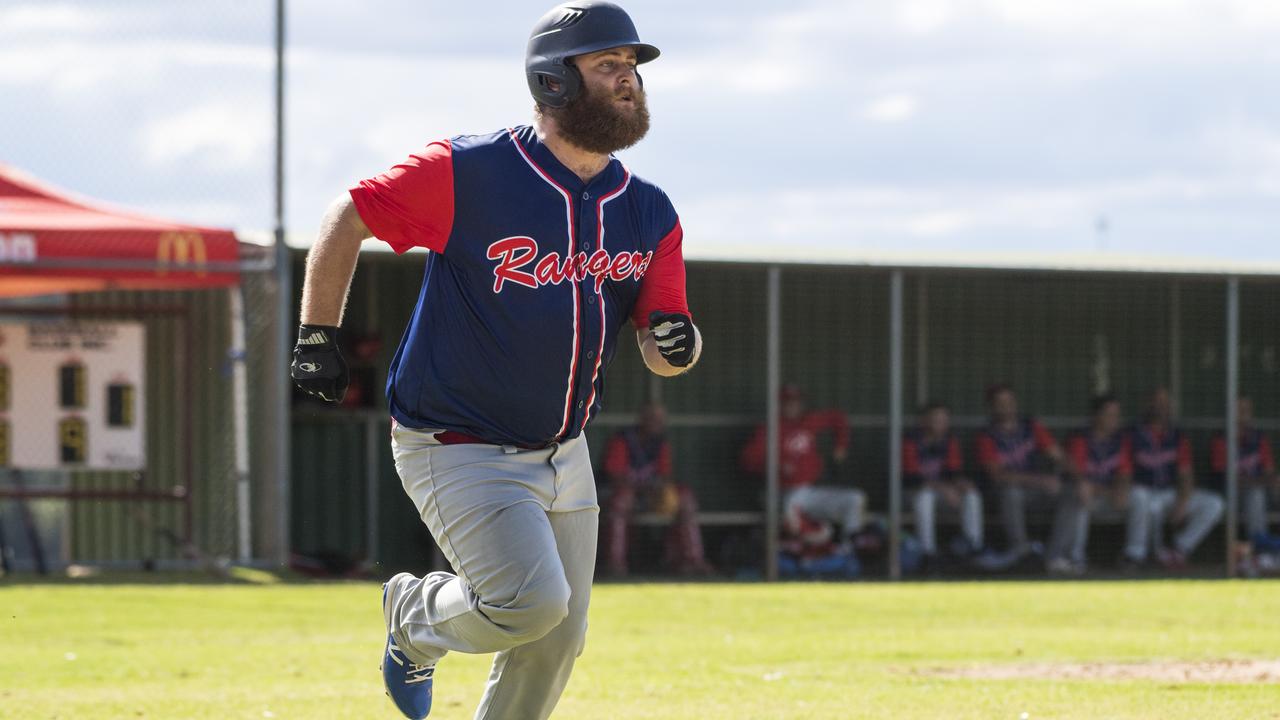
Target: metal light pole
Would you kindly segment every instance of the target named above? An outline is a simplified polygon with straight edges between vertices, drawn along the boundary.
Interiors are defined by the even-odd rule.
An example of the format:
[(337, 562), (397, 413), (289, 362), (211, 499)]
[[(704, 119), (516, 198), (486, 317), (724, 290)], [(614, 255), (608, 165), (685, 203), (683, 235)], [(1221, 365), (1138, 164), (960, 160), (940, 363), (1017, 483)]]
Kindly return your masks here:
[(274, 176), (274, 234), (275, 278), (277, 289), (277, 346), (273, 359), (278, 366), (274, 373), (275, 381), (276, 428), (274, 434), (276, 497), (276, 562), (281, 565), (287, 564), (290, 550), (290, 431), (291, 427), (290, 406), (291, 382), (288, 376), (288, 349), (291, 345), (293, 329), (291, 261), (285, 240), (284, 147), (285, 21), (285, 0), (276, 0), (275, 47), (275, 141)]

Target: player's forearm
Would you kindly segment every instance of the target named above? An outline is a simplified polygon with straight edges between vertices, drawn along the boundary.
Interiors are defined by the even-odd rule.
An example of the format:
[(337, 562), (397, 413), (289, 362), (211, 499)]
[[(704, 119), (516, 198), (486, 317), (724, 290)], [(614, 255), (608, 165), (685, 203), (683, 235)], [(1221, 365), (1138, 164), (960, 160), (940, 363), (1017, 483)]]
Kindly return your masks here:
[(360, 245), (370, 234), (349, 196), (343, 195), (331, 205), (323, 220), (317, 240), (308, 253), (301, 302), (301, 323), (308, 324), (339, 326), (341, 322), (348, 290), (357, 260)]

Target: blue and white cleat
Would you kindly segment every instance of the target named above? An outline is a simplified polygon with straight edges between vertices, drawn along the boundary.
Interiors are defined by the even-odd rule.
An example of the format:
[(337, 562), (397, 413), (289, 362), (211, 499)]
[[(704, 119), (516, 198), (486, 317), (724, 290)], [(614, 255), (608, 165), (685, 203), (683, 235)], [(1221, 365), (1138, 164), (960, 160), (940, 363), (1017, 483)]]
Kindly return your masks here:
[[(432, 703), (432, 696), (434, 665), (419, 665), (412, 662), (396, 644), (394, 637), (389, 632), (381, 666), (386, 692), (404, 716), (413, 720), (422, 720), (429, 715)], [(387, 614), (386, 599), (388, 587), (384, 583), (383, 591), (384, 619)]]

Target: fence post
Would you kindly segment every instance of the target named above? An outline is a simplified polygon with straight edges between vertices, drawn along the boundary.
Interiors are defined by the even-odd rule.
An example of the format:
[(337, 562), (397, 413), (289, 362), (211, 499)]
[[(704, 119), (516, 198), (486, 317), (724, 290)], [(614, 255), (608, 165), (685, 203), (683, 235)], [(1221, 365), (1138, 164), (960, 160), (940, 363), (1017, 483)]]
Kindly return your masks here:
[(890, 279), (889, 358), (889, 440), (888, 445), (889, 459), (889, 571), (891, 580), (899, 580), (901, 576), (900, 554), (902, 489), (902, 455), (901, 446), (903, 426), (903, 327), (904, 323), (903, 296), (904, 275), (902, 269), (894, 269)]
[(766, 385), (766, 449), (765, 577), (768, 582), (776, 581), (778, 577), (779, 486), (779, 441), (780, 341), (780, 266), (770, 265), (767, 272)]
[(1238, 532), (1238, 468), (1239, 434), (1237, 408), (1239, 392), (1238, 383), (1239, 359), (1239, 276), (1230, 276), (1227, 281), (1225, 354), (1226, 358), (1226, 443), (1227, 447), (1226, 484), (1226, 533), (1227, 575), (1232, 578), (1236, 573), (1236, 562), (1235, 545)]

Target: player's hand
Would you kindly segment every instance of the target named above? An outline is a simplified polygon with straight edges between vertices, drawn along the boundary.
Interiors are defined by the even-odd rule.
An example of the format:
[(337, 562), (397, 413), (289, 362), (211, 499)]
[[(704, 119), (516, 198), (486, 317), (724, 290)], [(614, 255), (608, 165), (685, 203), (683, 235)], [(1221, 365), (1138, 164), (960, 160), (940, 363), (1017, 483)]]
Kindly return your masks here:
[(1187, 508), (1188, 502), (1184, 499), (1178, 499), (1174, 505), (1169, 516), (1171, 524), (1176, 525), (1181, 525), (1186, 518), (1187, 512)]
[(349, 371), (336, 343), (336, 327), (304, 324), (300, 326), (298, 341), (293, 352), (291, 375), (299, 388), (328, 402), (338, 403), (342, 401), (349, 383)]
[(683, 313), (666, 313), (655, 311), (649, 315), (649, 327), (654, 336), (658, 349), (668, 364), (677, 367), (687, 367), (692, 361), (695, 350), (695, 338), (691, 317)]
[(832, 456), (833, 461), (837, 464), (841, 464), (848, 458), (848, 452), (847, 448), (838, 446), (833, 449)]

